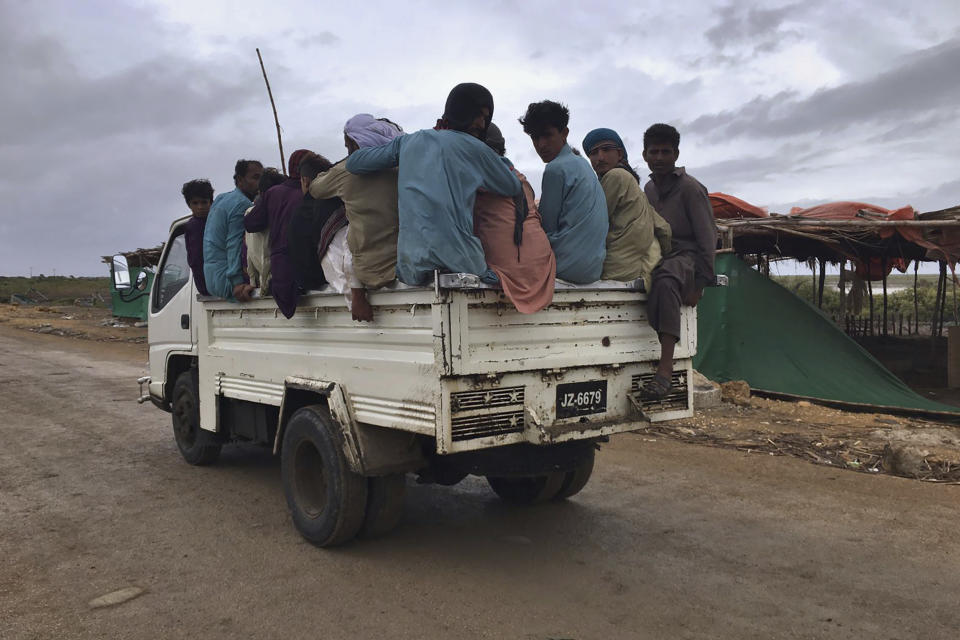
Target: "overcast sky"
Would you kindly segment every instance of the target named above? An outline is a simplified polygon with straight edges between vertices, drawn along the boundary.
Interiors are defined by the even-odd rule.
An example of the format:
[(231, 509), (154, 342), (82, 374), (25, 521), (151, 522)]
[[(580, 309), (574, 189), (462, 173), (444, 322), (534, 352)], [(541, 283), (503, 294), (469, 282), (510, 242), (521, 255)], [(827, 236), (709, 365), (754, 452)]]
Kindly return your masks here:
[(960, 1), (703, 2), (699, 3), (510, 1), (480, 3), (263, 1), (127, 2), (101, 0), (0, 2), (0, 79), (4, 88), (0, 124), (0, 274), (107, 275), (100, 256), (162, 243), (171, 220), (188, 213), (179, 192), (183, 181), (208, 177), (218, 193), (232, 189), (232, 164), (243, 156), (279, 166), (275, 129), (254, 48), (261, 47), (276, 101), (287, 153), (304, 146), (335, 160), (343, 156), (342, 124), (358, 111), (388, 117), (410, 131), (434, 125), (450, 87), (467, 80), (486, 84), (495, 97), (494, 119), (505, 133), (508, 155), (538, 190), (543, 167), (517, 122), (529, 102), (550, 98), (564, 102), (571, 109), (570, 142), (576, 147), (594, 126), (618, 129), (635, 165), (641, 165), (642, 133), (650, 123), (673, 123), (682, 134), (680, 163), (707, 186), (779, 212), (830, 200), (859, 200), (890, 207), (910, 204), (924, 212), (960, 204)]

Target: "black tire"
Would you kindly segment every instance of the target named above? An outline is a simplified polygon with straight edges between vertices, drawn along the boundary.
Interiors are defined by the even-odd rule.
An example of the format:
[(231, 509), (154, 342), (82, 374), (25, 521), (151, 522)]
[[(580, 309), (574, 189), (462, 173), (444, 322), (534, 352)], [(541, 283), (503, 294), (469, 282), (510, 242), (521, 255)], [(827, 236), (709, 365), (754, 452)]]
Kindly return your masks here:
[(174, 385), (171, 406), (172, 422), (175, 441), (183, 457), (189, 464), (201, 466), (214, 463), (220, 455), (221, 446), (214, 433), (200, 428), (198, 381), (196, 369), (192, 369), (179, 375)]
[(505, 502), (518, 505), (532, 505), (547, 501), (555, 497), (562, 485), (566, 475), (562, 472), (552, 472), (545, 475), (524, 477), (487, 477), (488, 482), (493, 491)]
[(401, 473), (384, 476), (368, 478), (368, 495), (364, 521), (359, 533), (359, 537), (368, 539), (381, 536), (391, 531), (398, 525), (403, 513), (406, 482), (405, 474)]
[(310, 542), (320, 547), (334, 546), (349, 541), (355, 537), (363, 524), (367, 502), (367, 479), (351, 470), (342, 449), (343, 435), (323, 405), (314, 405), (300, 409), (293, 414), (284, 431), (281, 456), (281, 472), (284, 491), (294, 524), (302, 536)]
[(580, 460), (574, 469), (565, 473), (563, 482), (559, 491), (555, 497), (559, 501), (573, 496), (580, 492), (586, 485), (591, 477), (594, 466), (595, 458), (595, 450), (590, 450), (589, 454)]

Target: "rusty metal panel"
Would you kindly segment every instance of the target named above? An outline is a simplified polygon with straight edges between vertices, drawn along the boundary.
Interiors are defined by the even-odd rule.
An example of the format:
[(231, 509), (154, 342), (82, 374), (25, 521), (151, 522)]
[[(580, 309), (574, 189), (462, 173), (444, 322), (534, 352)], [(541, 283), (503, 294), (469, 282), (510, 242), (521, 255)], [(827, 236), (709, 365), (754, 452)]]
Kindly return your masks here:
[[(502, 300), (500, 292), (487, 290), (457, 292), (453, 294), (452, 307), (466, 307), (466, 322), (461, 322), (458, 345), (460, 350), (453, 359), (453, 372), (458, 375), (467, 375), (536, 369), (646, 361), (655, 360), (660, 352), (656, 332), (648, 325), (644, 295), (634, 292), (612, 290), (573, 290), (556, 291), (553, 303), (542, 311), (527, 315), (517, 313), (511, 304)], [(681, 337), (676, 350), (676, 359), (691, 358), (696, 350), (695, 309), (684, 307)]]

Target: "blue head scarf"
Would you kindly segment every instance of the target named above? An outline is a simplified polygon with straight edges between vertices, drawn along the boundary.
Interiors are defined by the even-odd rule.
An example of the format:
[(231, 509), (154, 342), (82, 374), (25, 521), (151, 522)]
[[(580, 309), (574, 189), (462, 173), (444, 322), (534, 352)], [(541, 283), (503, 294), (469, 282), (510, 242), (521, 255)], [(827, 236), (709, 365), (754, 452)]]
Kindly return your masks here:
[(583, 140), (582, 147), (585, 154), (589, 155), (590, 150), (598, 144), (605, 141), (613, 142), (623, 153), (623, 164), (628, 164), (628, 155), (622, 140), (615, 130), (607, 128), (598, 128), (589, 132)]

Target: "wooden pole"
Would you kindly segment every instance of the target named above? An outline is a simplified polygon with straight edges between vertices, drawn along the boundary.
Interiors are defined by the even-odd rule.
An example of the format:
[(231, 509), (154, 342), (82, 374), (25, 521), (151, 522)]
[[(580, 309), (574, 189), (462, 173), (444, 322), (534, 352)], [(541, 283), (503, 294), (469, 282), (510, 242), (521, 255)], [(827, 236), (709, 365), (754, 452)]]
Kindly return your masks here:
[(918, 275), (919, 259), (914, 262), (915, 269), (914, 290), (913, 289), (914, 297), (914, 310), (915, 334), (919, 335), (919, 320), (918, 289)]
[(887, 275), (886, 271), (887, 265), (886, 257), (884, 254), (881, 258), (882, 285), (883, 295), (883, 336), (888, 336), (888, 302), (887, 279)]
[(816, 305), (817, 281), (817, 263), (816, 259), (811, 259), (812, 267), (812, 279), (811, 290), (812, 304)]
[(285, 163), (285, 156), (282, 145), (281, 127), (280, 127), (274, 100), (272, 95), (272, 91), (268, 80), (261, 54), (259, 48), (256, 48), (256, 52), (258, 57), (265, 82), (274, 116), (278, 139), (282, 171), (286, 176), (287, 170)]
[(839, 289), (840, 293), (840, 309), (843, 316), (847, 316), (846, 295), (846, 272), (845, 268), (846, 260), (842, 260), (840, 264)]
[(874, 300), (872, 286), (872, 280), (867, 280), (869, 301), (869, 313), (870, 335), (873, 336), (874, 334), (875, 317), (874, 314)]
[(931, 344), (935, 345), (937, 333), (937, 321), (939, 314), (940, 301), (943, 287), (943, 280), (942, 275), (938, 274), (938, 282), (933, 313), (931, 319)]
[(940, 261), (940, 277), (943, 281), (943, 287), (940, 304), (937, 336), (943, 336), (944, 316), (947, 298), (947, 288), (946, 265), (945, 261)]
[(949, 220), (819, 220), (782, 216), (783, 217), (739, 220), (725, 223), (722, 227), (724, 231), (736, 228), (749, 228), (753, 227), (773, 229), (779, 227), (831, 227), (842, 228), (887, 227), (955, 227), (960, 226), (960, 220), (953, 219)]
[(819, 281), (818, 286), (818, 307), (822, 309), (824, 289), (825, 285), (825, 271), (826, 261), (822, 257), (819, 261), (820, 269)]

